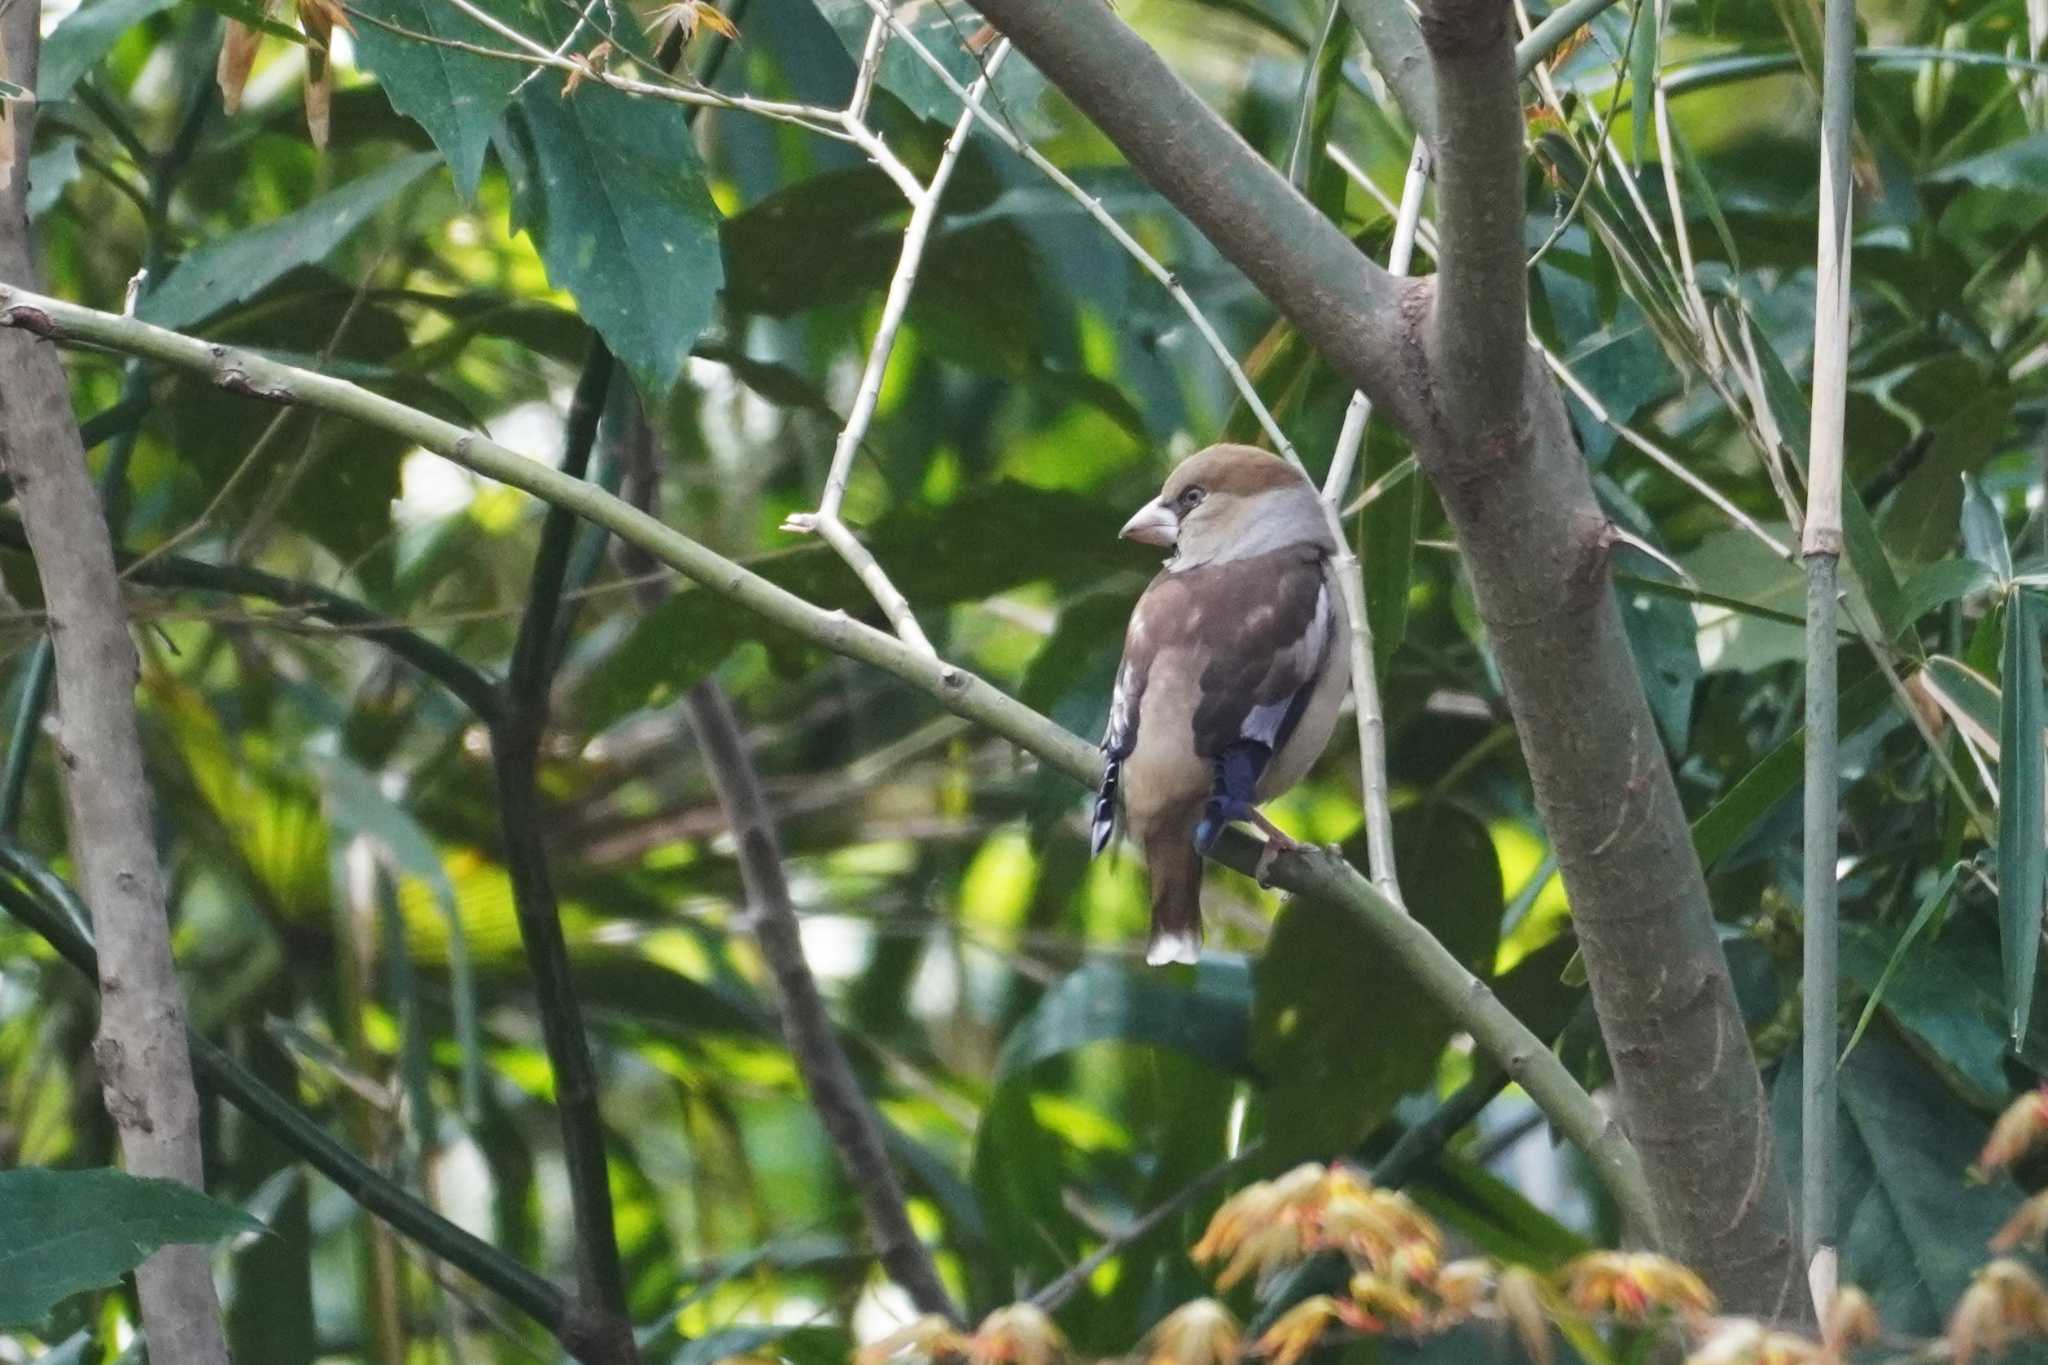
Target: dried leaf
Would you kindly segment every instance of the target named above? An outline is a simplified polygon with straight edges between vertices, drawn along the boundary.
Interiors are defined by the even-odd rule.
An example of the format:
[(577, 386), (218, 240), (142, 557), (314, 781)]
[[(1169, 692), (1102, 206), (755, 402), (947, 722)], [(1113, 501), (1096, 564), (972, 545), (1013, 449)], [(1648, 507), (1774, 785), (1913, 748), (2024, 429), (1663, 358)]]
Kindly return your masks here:
[(244, 88), (250, 74), (262, 37), (260, 32), (237, 21), (228, 20), (216, 68), (216, 77), (222, 96), (224, 111), (230, 115), (238, 112)]

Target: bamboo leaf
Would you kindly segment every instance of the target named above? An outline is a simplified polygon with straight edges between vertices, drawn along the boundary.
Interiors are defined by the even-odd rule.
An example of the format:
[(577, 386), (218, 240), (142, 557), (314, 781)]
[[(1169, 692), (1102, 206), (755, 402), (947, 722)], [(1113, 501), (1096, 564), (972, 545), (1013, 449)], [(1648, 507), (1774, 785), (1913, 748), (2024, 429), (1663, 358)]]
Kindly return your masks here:
[(1838, 1066), (1845, 1064), (1861, 1039), (1883, 999), (1887, 987), (1921, 932), (1948, 900), (1963, 865), (1955, 864), (1945, 873), (1928, 892), (1893, 949), (1869, 996), (1838, 1062)]
[(128, 30), (149, 16), (172, 6), (176, 0), (92, 0), (69, 13), (44, 40), (37, 77), (37, 96), (44, 103), (67, 100), (79, 80), (96, 65)]
[(1964, 549), (1970, 558), (1990, 571), (2001, 585), (2010, 583), (2014, 575), (2013, 559), (2002, 516), (1995, 502), (1985, 491), (1980, 481), (1966, 473), (1962, 476), (1963, 500), (1961, 512), (1961, 527)]
[(2000, 706), (1999, 911), (2009, 1029), (2015, 1041), (2024, 1035), (2031, 1012), (2043, 912), (2044, 874), (2048, 874), (2048, 842), (2044, 842), (2044, 820), (2048, 820), (2044, 799), (2043, 708), (2040, 604), (2033, 594), (2021, 590), (2012, 595), (2006, 618)]
[[(1692, 838), (1702, 865), (1709, 868), (1729, 854), (1779, 803), (1797, 791), (1803, 772), (1804, 729), (1799, 730), (1754, 765), (1727, 793), (1692, 824)], [(1840, 734), (1845, 742), (1878, 716), (1891, 694), (1883, 676), (1874, 673), (1842, 691), (1839, 704)]]

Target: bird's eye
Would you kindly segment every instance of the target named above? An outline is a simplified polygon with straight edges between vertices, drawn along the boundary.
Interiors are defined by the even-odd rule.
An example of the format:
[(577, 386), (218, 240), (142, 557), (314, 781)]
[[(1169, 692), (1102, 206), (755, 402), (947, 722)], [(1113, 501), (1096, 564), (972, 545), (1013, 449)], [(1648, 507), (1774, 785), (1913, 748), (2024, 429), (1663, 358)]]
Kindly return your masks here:
[(1183, 512), (1191, 510), (1203, 501), (1207, 491), (1198, 485), (1191, 485), (1180, 494), (1177, 501)]

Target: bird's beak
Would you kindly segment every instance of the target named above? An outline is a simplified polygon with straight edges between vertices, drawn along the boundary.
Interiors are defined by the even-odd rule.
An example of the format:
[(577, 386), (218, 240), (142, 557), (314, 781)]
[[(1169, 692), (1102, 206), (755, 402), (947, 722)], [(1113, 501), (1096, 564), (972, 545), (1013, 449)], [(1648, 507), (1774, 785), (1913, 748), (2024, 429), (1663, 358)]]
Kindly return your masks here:
[(1164, 547), (1174, 546), (1178, 530), (1178, 519), (1172, 510), (1155, 499), (1146, 505), (1130, 518), (1120, 531), (1120, 537), (1141, 543)]

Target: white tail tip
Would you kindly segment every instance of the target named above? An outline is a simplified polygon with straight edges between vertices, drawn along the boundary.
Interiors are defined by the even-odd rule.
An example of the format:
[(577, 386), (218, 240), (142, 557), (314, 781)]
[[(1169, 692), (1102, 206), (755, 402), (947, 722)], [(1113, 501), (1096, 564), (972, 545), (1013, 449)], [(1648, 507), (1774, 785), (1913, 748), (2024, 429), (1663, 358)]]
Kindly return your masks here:
[(1156, 966), (1179, 963), (1192, 965), (1198, 962), (1200, 955), (1200, 942), (1197, 935), (1184, 931), (1164, 933), (1154, 937), (1148, 945), (1146, 960), (1148, 965)]

